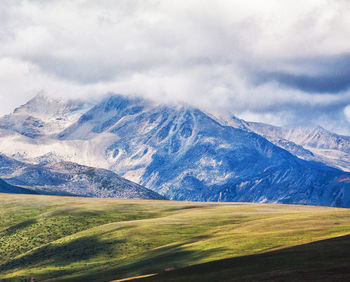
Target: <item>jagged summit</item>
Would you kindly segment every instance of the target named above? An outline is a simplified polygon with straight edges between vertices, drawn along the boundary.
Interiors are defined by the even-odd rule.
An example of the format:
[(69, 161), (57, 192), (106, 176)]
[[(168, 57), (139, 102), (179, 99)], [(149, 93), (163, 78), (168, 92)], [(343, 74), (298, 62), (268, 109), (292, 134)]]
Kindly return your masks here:
[(59, 99), (48, 96), (40, 93), (23, 105), (15, 109), (13, 113), (0, 118), (0, 129), (8, 130), (9, 129), (27, 137), (35, 138), (50, 134), (54, 134), (61, 131), (73, 123), (86, 111), (94, 105), (87, 102), (79, 100)]
[(25, 104), (15, 109), (13, 113), (16, 114), (24, 113), (29, 114), (46, 114), (53, 115), (64, 112), (64, 111), (66, 107), (69, 102), (68, 100), (53, 98), (42, 93), (39, 93)]
[(86, 100), (62, 98), (58, 98), (49, 96), (42, 93), (39, 93), (25, 104), (15, 109), (13, 113), (16, 114), (22, 114), (49, 116), (64, 116), (78, 111), (82, 113), (86, 111), (94, 105), (94, 103)]

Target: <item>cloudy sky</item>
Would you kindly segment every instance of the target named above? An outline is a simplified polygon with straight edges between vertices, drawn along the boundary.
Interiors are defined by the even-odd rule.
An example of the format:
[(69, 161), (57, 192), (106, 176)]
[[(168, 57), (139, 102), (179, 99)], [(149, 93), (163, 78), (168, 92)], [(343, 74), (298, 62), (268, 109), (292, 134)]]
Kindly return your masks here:
[(248, 120), (261, 121), (278, 125), (297, 124), (318, 124), (340, 133), (350, 134), (350, 1), (346, 0), (226, 0), (116, 0), (112, 1), (56, 0), (2, 0), (0, 10), (0, 114), (5, 114), (40, 92), (59, 97), (94, 97), (110, 92), (139, 95), (169, 101), (182, 101), (210, 109), (229, 112)]

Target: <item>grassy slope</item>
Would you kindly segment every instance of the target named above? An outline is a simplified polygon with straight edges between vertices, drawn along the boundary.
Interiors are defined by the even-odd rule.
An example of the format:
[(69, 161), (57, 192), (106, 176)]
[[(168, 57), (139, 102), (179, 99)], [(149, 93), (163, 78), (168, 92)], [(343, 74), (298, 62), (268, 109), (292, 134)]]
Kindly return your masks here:
[(133, 281), (152, 282), (156, 281), (169, 282), (183, 282), (199, 281), (203, 282), (216, 281), (319, 281), (350, 281), (350, 256), (349, 252), (350, 246), (350, 235), (347, 235), (287, 248), (258, 254), (214, 261), (165, 272), (149, 277), (142, 279), (130, 279)]
[[(0, 194), (0, 279), (16, 280), (34, 277), (40, 281), (44, 280), (53, 281), (75, 280), (88, 281), (99, 280), (104, 281), (152, 273), (162, 272), (168, 268), (176, 268), (228, 258), (257, 254), (338, 236), (350, 234), (350, 210), (319, 207), (255, 204), (232, 204), (194, 203), (163, 201), (128, 200), (79, 198)], [(230, 266), (229, 270), (212, 268), (218, 272), (213, 278), (223, 271), (233, 278)], [(237, 272), (241, 275), (255, 274), (244, 267)], [(251, 265), (248, 260), (244, 265)], [(181, 272), (175, 275), (181, 277)], [(164, 275), (174, 275), (170, 272)], [(268, 271), (276, 269), (272, 267)], [(160, 279), (155, 277), (149, 279)]]

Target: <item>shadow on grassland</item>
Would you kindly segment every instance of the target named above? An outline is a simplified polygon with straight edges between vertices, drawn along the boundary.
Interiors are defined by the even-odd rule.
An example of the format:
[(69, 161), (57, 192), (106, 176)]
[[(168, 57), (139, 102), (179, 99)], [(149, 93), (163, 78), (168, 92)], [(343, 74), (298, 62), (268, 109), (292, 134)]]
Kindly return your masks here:
[(306, 244), (266, 253), (221, 260), (187, 267), (167, 272), (161, 273), (155, 276), (136, 280), (141, 281), (184, 281), (188, 282), (195, 281), (298, 281), (350, 281), (350, 235), (339, 237)]
[(164, 271), (166, 269), (183, 267), (187, 265), (192, 261), (201, 258), (206, 257), (221, 251), (223, 250), (218, 248), (217, 249), (198, 251), (185, 250), (184, 246), (189, 243), (198, 240), (207, 238), (207, 236), (197, 237), (182, 243), (175, 244), (170, 246), (166, 246), (151, 250), (125, 259), (121, 261), (119, 260), (95, 268), (91, 268), (86, 271), (79, 273), (79, 277), (63, 279), (59, 281), (110, 281), (114, 279), (119, 279)]
[(37, 221), (35, 219), (31, 219), (19, 223), (15, 225), (11, 226), (4, 230), (0, 232), (0, 235), (3, 236), (8, 236), (14, 234), (19, 231), (28, 227), (31, 225), (35, 224)]
[(99, 254), (110, 255), (115, 251), (115, 247), (120, 243), (124, 243), (124, 241), (103, 241), (96, 237), (92, 236), (80, 238), (67, 242), (58, 244), (50, 244), (39, 248), (21, 257), (12, 260), (0, 265), (0, 272), (10, 271), (19, 268), (21, 269), (29, 267), (53, 264), (57, 266), (63, 266), (75, 262), (87, 260), (99, 255)]
[[(43, 246), (28, 253), (23, 256), (13, 259), (0, 265), (0, 273), (12, 273), (21, 270), (26, 270), (26, 274), (20, 275), (15, 277), (16, 281), (21, 279), (24, 281), (33, 275), (39, 281), (49, 279), (57, 279), (57, 281), (106, 281), (118, 278), (129, 277), (139, 274), (160, 272), (167, 268), (172, 267), (178, 268), (186, 266), (192, 261), (222, 251), (222, 249), (215, 249), (207, 251), (192, 251), (184, 250), (184, 245), (210, 238), (210, 236), (198, 236), (180, 243), (149, 250), (150, 246), (141, 241), (135, 243), (135, 247), (143, 247), (144, 251), (129, 257), (121, 259), (129, 249), (124, 247), (128, 244), (128, 240), (118, 240), (114, 239), (106, 240), (100, 240), (100, 233), (98, 237), (93, 236), (80, 238), (59, 244), (55, 243)], [(49, 266), (54, 266), (50, 269), (46, 270), (40, 274), (37, 273), (32, 275), (30, 269), (36, 269), (40, 268), (44, 269)], [(73, 263), (75, 268), (70, 267)]]
[[(19, 259), (14, 260), (6, 264), (0, 265), (0, 271), (13, 271), (16, 269), (29, 269), (32, 267), (44, 267), (48, 265), (52, 265), (56, 266), (55, 268), (41, 275), (33, 275), (38, 281), (50, 279), (54, 281), (109, 281), (119, 277), (120, 278), (140, 275), (146, 273), (163, 272), (166, 268), (173, 267), (177, 268), (187, 266), (192, 259), (202, 258), (217, 252), (221, 252), (221, 249), (216, 249), (197, 252), (182, 249), (184, 245), (191, 241), (170, 246), (160, 248), (122, 260), (118, 259), (118, 243), (124, 244), (122, 241), (118, 242), (102, 242), (92, 237), (87, 237), (74, 240), (66, 244), (54, 246), (49, 245), (41, 248)], [(106, 259), (104, 263), (100, 265), (86, 264), (86, 260), (92, 258), (102, 255)], [(68, 265), (74, 262), (79, 262), (81, 269), (77, 268), (74, 269), (56, 267), (61, 265)], [(24, 276), (16, 276), (17, 281), (30, 281), (31, 274)], [(108, 253), (113, 251), (113, 255)], [(196, 238), (197, 240), (202, 238)]]
[(186, 266), (190, 261), (194, 261), (208, 256), (214, 254), (223, 250), (224, 249), (219, 248), (208, 250), (198, 251), (184, 250), (183, 246), (189, 243), (187, 240), (187, 242), (161, 248), (147, 252), (147, 257), (141, 259), (139, 258), (137, 262), (129, 264), (126, 266), (118, 269), (119, 277), (127, 277), (131, 273), (135, 274), (140, 275), (162, 271), (169, 268), (174, 268)]

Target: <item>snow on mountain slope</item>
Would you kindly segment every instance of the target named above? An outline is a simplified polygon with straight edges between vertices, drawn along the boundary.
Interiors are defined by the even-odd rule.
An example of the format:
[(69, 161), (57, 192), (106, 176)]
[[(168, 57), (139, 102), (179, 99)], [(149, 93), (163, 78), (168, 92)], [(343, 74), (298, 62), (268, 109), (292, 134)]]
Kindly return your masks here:
[(78, 100), (71, 100), (55, 99), (42, 95), (38, 95), (24, 105), (18, 108), (11, 114), (0, 118), (0, 144), (1, 152), (18, 160), (38, 164), (44, 162), (56, 162), (61, 160), (81, 163), (90, 166), (96, 166), (102, 168), (108, 168), (109, 165), (104, 158), (104, 147), (110, 143), (111, 134), (99, 135), (88, 140), (75, 140), (62, 141), (57, 138), (57, 134), (76, 122), (81, 116), (93, 106), (94, 104)]
[[(24, 136), (15, 129), (13, 134), (9, 125), (0, 135), (0, 147), (2, 152), (20, 159), (35, 162), (47, 170), (53, 160), (73, 161), (81, 164), (100, 167), (109, 169), (126, 178), (151, 189), (171, 199), (182, 200), (272, 202), (325, 205), (350, 207), (350, 193), (349, 174), (322, 164), (299, 159), (280, 147), (283, 147), (297, 155), (312, 159), (313, 152), (290, 140), (280, 138), (279, 143), (275, 145), (249, 128), (250, 124), (236, 118), (229, 120), (219, 116), (215, 116), (185, 105), (161, 104), (137, 98), (111, 95), (98, 103), (59, 133), (33, 137)], [(10, 137), (11, 145), (7, 145)]]
[(121, 96), (111, 96), (94, 107), (80, 118), (77, 122), (59, 135), (62, 140), (85, 140), (100, 134), (110, 133), (115, 135), (115, 142), (106, 148), (105, 157), (111, 164), (110, 169), (127, 178), (131, 179), (172, 199), (183, 200), (222, 201), (272, 201), (288, 203), (316, 204), (337, 206), (350, 205), (348, 188), (349, 184), (345, 181), (339, 182), (340, 177), (346, 178), (347, 174), (320, 164), (303, 161), (271, 143), (264, 138), (250, 131), (222, 124), (219, 119), (214, 119), (197, 109), (183, 105), (161, 105), (135, 98), (128, 98)]
[(0, 129), (9, 129), (29, 138), (36, 138), (45, 135), (55, 134), (63, 130), (67, 127), (72, 124), (86, 111), (94, 105), (92, 104), (76, 100), (53, 99), (44, 95), (38, 95), (24, 105), (14, 110), (13, 113), (5, 116), (0, 119)]
[[(122, 178), (112, 172), (107, 170), (84, 166), (69, 162), (50, 163), (42, 165), (34, 165), (25, 163), (0, 155), (0, 176), (10, 184), (28, 188), (34, 193), (60, 195), (67, 195), (108, 198), (131, 198), (154, 199), (163, 199), (165, 198), (156, 193), (137, 184)], [(20, 193), (21, 191), (15, 192)]]
[[(320, 127), (311, 128), (301, 127), (295, 127), (285, 128), (273, 126), (261, 123), (246, 122), (246, 126), (254, 132), (263, 136), (275, 144), (306, 160), (312, 160), (321, 162), (331, 166), (339, 168), (346, 171), (350, 171), (350, 137), (336, 134), (328, 131)], [(290, 148), (284, 145), (286, 143), (294, 144)], [(297, 147), (300, 151), (295, 151)]]

